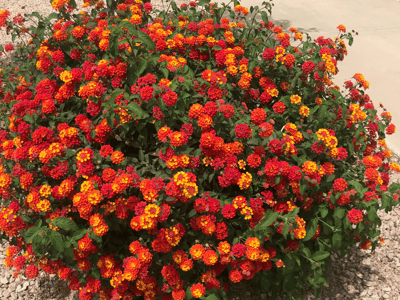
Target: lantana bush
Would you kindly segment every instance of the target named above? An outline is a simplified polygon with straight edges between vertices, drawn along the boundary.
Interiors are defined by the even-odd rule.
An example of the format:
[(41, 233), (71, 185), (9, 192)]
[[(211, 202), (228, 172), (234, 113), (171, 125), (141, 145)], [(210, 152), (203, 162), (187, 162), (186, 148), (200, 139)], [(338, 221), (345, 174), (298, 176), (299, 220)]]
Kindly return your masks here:
[[(335, 39), (320, 37), (315, 40), (291, 27), (287, 33), (267, 19), (271, 13), (271, 4), (265, 1), (261, 7), (245, 8), (236, 0), (227, 4), (211, 3), (207, 0), (177, 6), (175, 2), (167, 2), (168, 10), (153, 10), (152, 5), (138, 0), (112, 1), (85, 1), (84, 11), (78, 11), (74, 0), (52, 0), (54, 12), (48, 16), (37, 14), (11, 16), (8, 10), (0, 10), (0, 27), (22, 42), (0, 46), (0, 53), (13, 59), (0, 70), (0, 109), (5, 115), (0, 133), (0, 238), (9, 244), (5, 265), (14, 269), (14, 276), (36, 277), (40, 271), (59, 276), (85, 300), (98, 293), (101, 299), (232, 299), (238, 286), (273, 297), (283, 295), (290, 299), (301, 299), (303, 287), (310, 285), (319, 294), (325, 284), (332, 252), (344, 256), (353, 245), (372, 250), (384, 240), (379, 231), (381, 223), (377, 210), (390, 211), (399, 201), (400, 183), (389, 184), (391, 172), (400, 172), (400, 166), (391, 161), (391, 153), (385, 142), (386, 135), (396, 132), (389, 113), (384, 108), (380, 114), (366, 92), (370, 85), (359, 72), (345, 82), (343, 91), (332, 81), (354, 38), (341, 24)], [(28, 20), (33, 20), (35, 25), (24, 27)]]

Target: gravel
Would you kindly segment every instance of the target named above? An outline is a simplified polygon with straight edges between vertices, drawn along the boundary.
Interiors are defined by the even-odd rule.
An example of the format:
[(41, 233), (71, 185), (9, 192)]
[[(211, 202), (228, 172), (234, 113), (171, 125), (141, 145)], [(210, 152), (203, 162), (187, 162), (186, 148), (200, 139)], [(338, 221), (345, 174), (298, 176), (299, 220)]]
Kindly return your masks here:
[[(341, 259), (332, 255), (332, 269), (328, 277), (328, 285), (323, 291), (320, 299), (326, 300), (330, 299), (353, 300), (376, 300), (383, 299), (400, 300), (400, 207), (396, 207), (393, 211), (387, 214), (383, 211), (377, 212), (382, 221), (381, 232), (385, 239), (385, 243), (373, 252), (369, 250), (365, 251), (354, 246), (348, 255)], [(67, 283), (63, 282), (55, 275), (50, 275), (42, 273), (34, 280), (28, 280), (22, 275), (17, 278), (13, 277), (11, 270), (4, 266), (6, 245), (0, 245), (0, 299), (5, 300), (52, 300), (59, 299), (68, 300), (79, 299), (77, 292), (70, 292)], [(47, 15), (53, 11), (48, 0), (0, 0), (0, 11), (5, 8), (11, 12), (12, 17), (18, 14), (30, 13), (36, 11), (43, 15)], [(6, 35), (4, 28), (0, 33), (0, 45), (11, 43), (11, 36)], [(303, 300), (314, 299), (313, 293), (309, 292), (303, 296)], [(159, 0), (157, 2), (152, 1), (154, 7), (162, 7), (163, 3)], [(393, 180), (400, 181), (400, 175), (394, 175)], [(82, 5), (83, 0), (77, 0), (77, 5)], [(178, 5), (188, 1), (177, 0)]]

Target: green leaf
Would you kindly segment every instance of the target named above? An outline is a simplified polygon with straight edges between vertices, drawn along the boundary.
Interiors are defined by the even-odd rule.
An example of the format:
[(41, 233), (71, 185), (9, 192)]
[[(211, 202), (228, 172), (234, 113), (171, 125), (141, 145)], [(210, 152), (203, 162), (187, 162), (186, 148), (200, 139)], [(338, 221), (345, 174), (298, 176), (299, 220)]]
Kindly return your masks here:
[(81, 230), (74, 232), (72, 236), (75, 240), (78, 240), (85, 236), (87, 232), (87, 229), (81, 229)]
[(119, 26), (121, 28), (125, 28), (129, 30), (127, 31), (131, 34), (135, 34), (136, 33), (136, 29), (134, 25), (128, 21), (122, 21)]
[(209, 300), (219, 300), (221, 299), (214, 294), (209, 295), (206, 299)]
[(141, 77), (140, 76), (146, 69), (148, 64), (146, 60), (142, 58), (139, 58), (139, 64), (135, 70), (135, 73), (137, 77)]
[(385, 193), (382, 197), (382, 202), (381, 209), (386, 209), (390, 206), (391, 198), (386, 194)]
[(304, 195), (306, 190), (307, 190), (308, 186), (308, 184), (307, 180), (306, 180), (303, 178), (301, 178), (300, 183), (300, 189), (301, 195)]
[(179, 10), (177, 6), (175, 1), (171, 1), (171, 6), (174, 11), (175, 11)]
[(186, 299), (190, 300), (194, 298), (191, 292), (191, 286), (189, 286), (186, 291)]
[(29, 244), (33, 239), (41, 230), (41, 228), (39, 227), (34, 226), (34, 227), (29, 228), (24, 234), (25, 243)]
[(275, 221), (279, 214), (278, 212), (275, 212), (271, 210), (270, 210), (265, 213), (264, 217), (260, 223), (255, 226), (255, 231), (260, 231), (265, 230)]
[(27, 114), (23, 117), (23, 121), (24, 120), (29, 123), (32, 124), (36, 123), (35, 122), (32, 116), (33, 115)]
[(97, 269), (92, 269), (91, 274), (92, 278), (99, 279), (101, 279), (101, 277), (99, 269), (95, 268)]
[(143, 109), (135, 102), (130, 102), (127, 106), (127, 108), (131, 111), (131, 115), (136, 119), (144, 119), (148, 117), (149, 115), (143, 111)]
[(344, 217), (345, 213), (345, 208), (341, 207), (338, 207), (335, 209), (334, 216), (339, 218), (342, 219)]
[(155, 51), (155, 45), (153, 41), (152, 40), (149, 35), (144, 32), (140, 30), (138, 31), (137, 32), (137, 36), (146, 46), (148, 51), (149, 50)]
[(318, 228), (318, 221), (317, 219), (313, 219), (307, 226), (306, 232), (306, 236), (304, 237), (303, 241), (307, 241), (311, 239), (315, 234)]
[(301, 266), (301, 262), (298, 256), (294, 256), (294, 258), (299, 266)]
[(64, 257), (68, 263), (72, 263), (74, 260), (74, 255), (73, 248), (71, 245), (67, 247), (65, 245), (64, 247), (64, 251), (63, 253)]
[(326, 251), (318, 251), (314, 253), (311, 258), (315, 261), (319, 261), (324, 259), (330, 256), (330, 253)]
[(331, 176), (330, 174), (327, 178), (327, 182), (332, 182), (336, 177), (333, 173)]
[(321, 207), (320, 212), (322, 218), (325, 218), (327, 215), (329, 211), (327, 207)]
[(268, 24), (269, 21), (267, 12), (263, 11), (261, 11), (261, 13), (262, 19), (264, 23)]
[(117, 57), (119, 53), (119, 49), (118, 36), (117, 34), (111, 34), (109, 40), (110, 53), (114, 56), (112, 57)]
[[(351, 186), (353, 186), (356, 191), (361, 194), (363, 190), (363, 185), (359, 182), (352, 180), (347, 182), (349, 183), (348, 184)], [(359, 195), (362, 196), (364, 195)]]
[(369, 220), (373, 222), (374, 221), (378, 218), (377, 214), (376, 209), (375, 207), (371, 207), (368, 211), (367, 216)]
[(58, 19), (59, 18), (58, 13), (53, 12), (53, 13), (50, 14), (47, 18), (48, 22), (49, 21), (53, 19)]
[(350, 34), (349, 39), (349, 46), (352, 46), (353, 42), (353, 38)]
[(327, 104), (322, 104), (324, 105), (321, 105), (318, 111), (318, 122), (320, 123), (324, 123), (324, 122), (326, 118), (326, 113), (329, 107)]
[(197, 5), (200, 6), (204, 6), (210, 3), (210, 0), (200, 0)]
[(50, 240), (52, 244), (57, 251), (61, 253), (64, 251), (64, 244), (62, 236), (59, 232), (55, 231), (51, 231)]
[(305, 256), (309, 258), (310, 256), (311, 258), (311, 253), (309, 249), (307, 248), (303, 248), (302, 251), (305, 255)]
[(53, 219), (52, 225), (60, 228), (67, 231), (68, 230), (70, 230), (72, 232), (78, 231), (79, 229), (79, 228), (75, 222), (68, 218), (64, 217), (59, 217), (54, 220)]
[(29, 216), (25, 215), (21, 215), (22, 220), (26, 223), (28, 223), (32, 222), (31, 218)]
[(115, 112), (110, 113), (112, 114), (108, 114), (106, 119), (107, 121), (107, 125), (111, 128), (115, 127), (114, 126), (114, 120)]
[(341, 232), (335, 232), (333, 235), (332, 242), (333, 248), (337, 250), (339, 250), (341, 246), (342, 237)]
[(188, 214), (189, 218), (192, 218), (195, 214), (196, 216), (197, 211), (193, 209), (189, 212), (189, 216)]
[(282, 230), (282, 235), (286, 238), (289, 231), (289, 224), (286, 220), (285, 222)]
[(169, 74), (169, 70), (166, 68), (162, 68), (159, 70), (163, 73), (164, 77), (164, 78), (168, 79)]
[(47, 240), (44, 236), (40, 237), (37, 234), (32, 241), (33, 250), (36, 254), (40, 256), (44, 255), (45, 245), (46, 242), (47, 244)]

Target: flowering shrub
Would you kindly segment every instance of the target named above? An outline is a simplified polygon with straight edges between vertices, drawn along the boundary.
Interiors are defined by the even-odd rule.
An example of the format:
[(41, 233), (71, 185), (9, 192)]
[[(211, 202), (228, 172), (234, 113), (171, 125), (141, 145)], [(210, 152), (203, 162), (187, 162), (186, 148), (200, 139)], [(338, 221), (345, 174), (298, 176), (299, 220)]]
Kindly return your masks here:
[[(74, 0), (52, 0), (56, 12), (45, 18), (37, 14), (11, 19), (8, 11), (0, 10), (0, 27), (5, 27), (15, 38), (25, 34), (31, 37), (27, 45), (7, 45), (2, 52), (16, 51), (14, 63), (1, 70), (2, 109), (8, 111), (5, 126), (0, 132), (1, 163), (0, 182), (1, 205), (0, 212), (1, 238), (11, 243), (4, 263), (29, 278), (35, 278), (40, 270), (57, 275), (79, 293), (80, 299), (91, 299), (96, 292), (103, 299), (229, 299), (236, 284), (246, 282), (252, 290), (300, 297), (304, 281), (310, 283), (318, 293), (325, 280), (330, 255), (334, 250), (344, 256), (352, 245), (374, 249), (381, 242), (378, 209), (391, 210), (398, 202), (400, 184), (389, 184), (391, 171), (400, 172), (400, 166), (390, 161), (391, 153), (385, 142), (385, 135), (396, 132), (389, 113), (385, 111), (379, 115), (366, 91), (369, 84), (360, 73), (346, 83), (344, 94), (331, 80), (338, 71), (337, 63), (347, 55), (345, 40), (352, 44), (352, 35), (340, 24), (338, 39), (320, 37), (314, 42), (292, 27), (287, 34), (268, 20), (269, 3), (263, 3), (263, 9), (251, 7), (252, 19), (244, 18), (250, 11), (235, 0), (234, 9), (203, 0), (178, 7), (172, 2), (172, 12), (153, 11), (150, 3), (132, 0), (116, 5), (115, 15), (102, 2), (86, 1), (85, 6), (95, 5), (90, 12), (74, 13)], [(27, 17), (37, 17), (38, 26), (27, 29), (23, 25)]]

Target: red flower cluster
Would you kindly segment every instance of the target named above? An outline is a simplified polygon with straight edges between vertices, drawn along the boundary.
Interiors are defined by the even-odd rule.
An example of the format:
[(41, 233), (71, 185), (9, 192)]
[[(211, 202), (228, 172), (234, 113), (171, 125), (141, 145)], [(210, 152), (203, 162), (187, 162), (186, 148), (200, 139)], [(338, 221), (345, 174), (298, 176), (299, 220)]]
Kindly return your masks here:
[[(12, 239), (13, 245), (7, 251), (6, 265), (34, 279), (40, 270), (57, 275), (79, 293), (80, 299), (91, 299), (95, 293), (102, 299), (184, 299), (189, 296), (199, 298), (228, 290), (228, 282), (265, 278), (280, 280), (270, 268), (284, 268), (287, 256), (309, 263), (298, 254), (298, 250), (315, 249), (318, 237), (329, 239), (324, 218), (342, 210), (352, 224), (364, 224), (360, 234), (355, 235), (354, 243), (364, 235), (369, 239), (359, 247), (366, 249), (378, 241), (370, 235), (380, 224), (367, 214), (371, 208), (394, 205), (398, 199), (400, 186), (389, 187), (390, 171), (400, 172), (400, 166), (390, 161), (391, 153), (382, 136), (396, 132), (391, 115), (385, 111), (379, 116), (365, 91), (370, 85), (360, 73), (354, 75), (355, 82), (346, 81), (346, 94), (338, 93), (330, 78), (338, 72), (337, 63), (347, 52), (343, 34), (334, 40), (321, 37), (307, 46), (291, 47), (291, 40), (302, 41), (302, 34), (293, 27), (288, 32), (270, 22), (248, 27), (243, 20), (250, 10), (239, 5), (229, 10), (237, 19), (218, 18), (217, 4), (208, 4), (199, 12), (194, 1), (182, 7), (178, 14), (159, 18), (148, 17), (153, 5), (141, 1), (125, 0), (117, 5), (115, 18), (105, 11), (100, 0), (89, 14), (85, 12), (54, 22), (45, 42), (33, 34), (26, 51), (40, 76), (12, 67), (0, 71), (0, 95), (4, 98), (5, 128), (0, 131), (0, 230)], [(74, 8), (65, 0), (54, 0), (51, 5), (62, 14)], [(0, 27), (12, 27), (7, 10), (1, 10)], [(272, 43), (268, 49), (263, 41), (267, 35)], [(13, 51), (14, 45), (8, 44), (3, 52)], [(307, 236), (306, 227), (316, 233)], [(18, 15), (13, 23), (23, 22)], [(41, 242), (52, 243), (43, 249)], [(85, 7), (95, 3), (85, 0)], [(320, 221), (313, 220), (318, 211)], [(29, 30), (21, 28), (19, 35)]]

